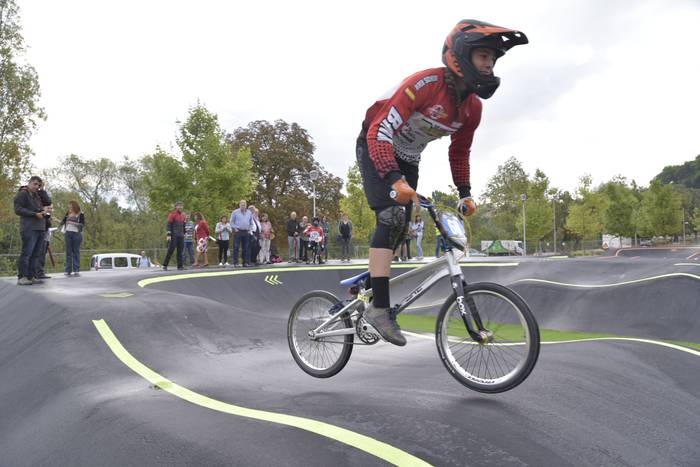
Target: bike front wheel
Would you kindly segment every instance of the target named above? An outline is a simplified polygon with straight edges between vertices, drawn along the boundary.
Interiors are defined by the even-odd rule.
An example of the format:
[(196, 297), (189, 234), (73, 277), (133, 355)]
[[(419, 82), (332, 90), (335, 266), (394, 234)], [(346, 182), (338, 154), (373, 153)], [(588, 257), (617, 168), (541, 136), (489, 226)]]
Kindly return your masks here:
[(441, 360), (452, 376), (468, 388), (485, 393), (498, 393), (512, 389), (524, 381), (533, 369), (539, 355), (540, 341), (538, 325), (526, 302), (512, 290), (496, 283), (476, 283), (464, 286), (464, 302), (467, 313), (471, 315), (474, 328), (483, 328), (486, 339), (481, 343), (475, 341), (469, 336), (455, 296), (451, 296), (442, 307), (436, 323), (436, 343)]
[[(302, 296), (294, 306), (289, 316), (287, 334), (289, 347), (294, 359), (304, 372), (318, 378), (325, 378), (333, 376), (342, 370), (349, 360), (353, 347), (354, 334), (349, 334), (316, 338), (312, 338), (309, 333), (318, 327), (332, 315), (334, 307), (341, 303), (339, 299), (329, 292), (323, 291), (313, 291)], [(324, 331), (353, 328), (352, 320), (347, 316), (326, 327)]]

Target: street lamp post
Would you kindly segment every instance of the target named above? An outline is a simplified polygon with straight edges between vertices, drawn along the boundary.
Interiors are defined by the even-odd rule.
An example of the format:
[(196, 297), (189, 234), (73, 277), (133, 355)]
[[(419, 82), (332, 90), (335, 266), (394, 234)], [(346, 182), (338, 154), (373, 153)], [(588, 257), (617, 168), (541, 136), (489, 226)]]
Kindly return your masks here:
[(526, 242), (526, 201), (527, 197), (526, 194), (521, 194), (521, 197), (523, 208), (523, 256), (526, 256), (527, 243)]
[(318, 170), (314, 169), (309, 172), (309, 176), (312, 182), (312, 186), (313, 194), (312, 193), (313, 201), (313, 218), (317, 217), (316, 216), (316, 199), (315, 182), (318, 178), (320, 174)]
[(554, 250), (554, 254), (556, 254), (557, 242), (556, 216), (556, 203), (557, 203), (559, 199), (557, 194), (555, 194), (552, 199), (553, 205), (553, 238)]

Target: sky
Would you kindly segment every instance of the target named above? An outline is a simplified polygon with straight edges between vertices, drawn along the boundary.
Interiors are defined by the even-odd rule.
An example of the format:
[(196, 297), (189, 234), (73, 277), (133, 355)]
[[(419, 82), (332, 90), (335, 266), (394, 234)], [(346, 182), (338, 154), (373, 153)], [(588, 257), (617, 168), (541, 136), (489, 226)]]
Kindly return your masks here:
[[(176, 121), (185, 119), (188, 109), (199, 101), (216, 114), (227, 133), (256, 120), (295, 122), (308, 130), (316, 147), (315, 157), (325, 169), (344, 179), (355, 158), (355, 141), (368, 106), (409, 75), (420, 70), (441, 66), (441, 49), (446, 35), (459, 19), (476, 19), (523, 31), (531, 43), (514, 48), (496, 64), (495, 72), (503, 81), (494, 96), (484, 102), (484, 112), (471, 151), (471, 183), (476, 196), (483, 192), (489, 179), (509, 157), (517, 157), (531, 176), (537, 167), (545, 172), (554, 186), (573, 192), (581, 175), (590, 174), (597, 185), (620, 174), (644, 186), (668, 164), (680, 164), (700, 154), (700, 54), (697, 50), (700, 0), (580, 0), (396, 2), (260, 1), (255, 2), (154, 0), (103, 2), (80, 0), (18, 0), (28, 60), (37, 70), (42, 90), (41, 102), (48, 116), (32, 138), (35, 168), (52, 168), (61, 157), (74, 153), (86, 158), (137, 158), (153, 152), (157, 145), (175, 151)], [(427, 194), (436, 189), (446, 191), (451, 181), (447, 137), (431, 143), (424, 152), (418, 191)]]

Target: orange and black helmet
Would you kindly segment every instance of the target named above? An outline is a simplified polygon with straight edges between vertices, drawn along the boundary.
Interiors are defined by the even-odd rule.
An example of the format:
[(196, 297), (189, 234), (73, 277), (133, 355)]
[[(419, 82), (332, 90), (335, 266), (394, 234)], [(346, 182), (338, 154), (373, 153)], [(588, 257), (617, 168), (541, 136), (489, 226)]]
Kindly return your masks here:
[(471, 60), (471, 51), (477, 47), (485, 47), (494, 50), (496, 59), (501, 57), (511, 48), (516, 45), (527, 44), (528, 40), (523, 32), (498, 26), (476, 20), (462, 20), (452, 29), (444, 43), (442, 55), (443, 62), (450, 70), (467, 84), (470, 90), (482, 98), (486, 99), (492, 96), (500, 84), (500, 79), (491, 73), (490, 75), (484, 75), (478, 72)]

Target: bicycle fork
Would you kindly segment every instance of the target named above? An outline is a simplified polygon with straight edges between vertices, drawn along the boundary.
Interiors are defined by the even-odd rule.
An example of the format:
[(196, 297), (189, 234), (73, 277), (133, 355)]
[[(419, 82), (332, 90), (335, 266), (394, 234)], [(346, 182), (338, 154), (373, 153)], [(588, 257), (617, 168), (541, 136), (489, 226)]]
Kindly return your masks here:
[[(464, 282), (461, 269), (457, 260), (454, 259), (449, 262), (451, 286), (456, 296), (457, 307), (470, 338), (479, 343), (488, 343), (491, 339), (493, 334), (484, 328), (475, 303), (472, 297), (465, 295), (464, 290)], [(476, 329), (472, 323), (476, 323)]]

